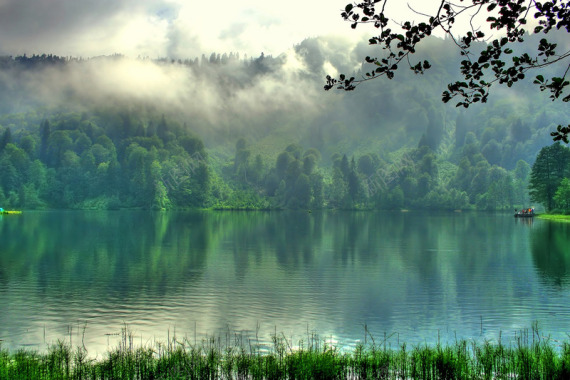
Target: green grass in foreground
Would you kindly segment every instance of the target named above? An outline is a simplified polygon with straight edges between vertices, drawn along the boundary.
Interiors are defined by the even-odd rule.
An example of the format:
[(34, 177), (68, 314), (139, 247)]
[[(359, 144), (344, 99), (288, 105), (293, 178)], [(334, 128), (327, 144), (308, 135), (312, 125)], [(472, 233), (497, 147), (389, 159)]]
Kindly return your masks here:
[(540, 214), (537, 216), (541, 219), (551, 220), (558, 221), (566, 222), (570, 222), (570, 215), (556, 214)]
[(197, 345), (174, 341), (154, 347), (133, 347), (131, 337), (124, 335), (121, 344), (100, 360), (88, 359), (86, 351), (80, 348), (74, 349), (62, 342), (55, 343), (46, 354), (23, 350), (12, 353), (0, 349), (0, 379), (516, 379), (570, 379), (570, 343), (562, 343), (561, 347), (555, 347), (553, 342), (540, 336), (534, 325), (531, 331), (524, 330), (510, 345), (459, 341), (451, 345), (420, 345), (409, 348), (405, 343), (394, 351), (375, 344), (357, 347), (351, 352), (343, 352), (313, 335), (294, 349), (285, 337), (273, 336), (273, 346), (263, 353), (259, 347), (246, 345), (236, 336), (233, 345), (223, 345), (220, 338), (211, 338)]

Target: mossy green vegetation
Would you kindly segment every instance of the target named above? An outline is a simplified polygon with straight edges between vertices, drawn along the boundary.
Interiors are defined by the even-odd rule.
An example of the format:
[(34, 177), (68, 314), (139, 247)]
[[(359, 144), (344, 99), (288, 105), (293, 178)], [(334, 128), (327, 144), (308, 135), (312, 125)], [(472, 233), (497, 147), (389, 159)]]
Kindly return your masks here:
[(567, 379), (570, 375), (570, 344), (566, 342), (556, 342), (542, 337), (535, 324), (532, 329), (521, 331), (511, 343), (483, 341), (479, 343), (471, 341), (460, 340), (448, 345), (439, 344), (433, 345), (424, 344), (410, 347), (403, 343), (398, 349), (387, 348), (385, 344), (362, 344), (349, 351), (343, 350), (313, 334), (309, 334), (306, 341), (301, 341), (294, 347), (286, 337), (275, 334), (269, 347), (251, 343), (251, 339), (246, 342), (241, 335), (211, 338), (194, 345), (187, 340), (179, 341), (173, 339), (165, 344), (158, 344), (153, 347), (134, 347), (132, 337), (124, 333), (120, 344), (101, 359), (91, 359), (84, 348), (74, 348), (60, 340), (45, 353), (21, 350), (16, 352), (0, 351), (0, 378), (11, 379), (348, 379), (505, 379), (509, 378), (526, 379)]
[(570, 215), (562, 214), (541, 214), (537, 216), (541, 219), (556, 221), (565, 222), (570, 222)]

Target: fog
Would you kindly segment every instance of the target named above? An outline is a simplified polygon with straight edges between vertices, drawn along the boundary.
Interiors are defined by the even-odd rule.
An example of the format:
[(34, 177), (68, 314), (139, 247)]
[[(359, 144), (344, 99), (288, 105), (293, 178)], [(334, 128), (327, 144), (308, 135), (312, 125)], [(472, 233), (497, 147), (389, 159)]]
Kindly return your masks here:
[(308, 36), (335, 34), (359, 35), (359, 33), (346, 33), (348, 27), (339, 16), (347, 0), (318, 0), (307, 2), (300, 0), (292, 0), (278, 6), (270, 2), (259, 0), (200, 2), (181, 0), (128, 0), (112, 1), (54, 0), (42, 2), (31, 0), (1, 0), (0, 5), (0, 53), (18, 55), (48, 52), (62, 56), (77, 56), (88, 57), (118, 53), (133, 57), (137, 56), (183, 58), (198, 56), (206, 52), (217, 51), (221, 52), (238, 51), (249, 56), (257, 56), (262, 53), (275, 56), (280, 54)]
[[(103, 108), (127, 109), (140, 114), (164, 114), (186, 126), (204, 139), (208, 146), (232, 143), (242, 135), (256, 142), (267, 136), (279, 134), (284, 144), (298, 142), (324, 150), (325, 155), (340, 149), (351, 151), (366, 149), (378, 150), (380, 145), (392, 151), (405, 145), (414, 146), (428, 129), (431, 115), (444, 123), (443, 129), (452, 134), (458, 112), (453, 101), (448, 104), (441, 103), (441, 94), (450, 82), (461, 79), (458, 72), (460, 57), (452, 41), (432, 37), (417, 54), (417, 59), (429, 59), (433, 66), (425, 75), (416, 76), (404, 67), (397, 71), (394, 81), (383, 78), (361, 84), (354, 92), (324, 91), (325, 76), (342, 74), (363, 76), (363, 57), (382, 53), (369, 46), (366, 38), (356, 42), (331, 35), (303, 40), (280, 54), (249, 57), (238, 52), (217, 52), (178, 59), (168, 58), (156, 59), (118, 55), (84, 58), (66, 57), (65, 62), (53, 63), (42, 62), (22, 63), (16, 59), (5, 57), (0, 63), (0, 106), (4, 114), (30, 111), (38, 107), (85, 112)], [(469, 108), (468, 116), (482, 121), (476, 127), (483, 130), (488, 122), (486, 114), (500, 108), (506, 129), (523, 112), (531, 123), (542, 106), (554, 107), (551, 118), (566, 112), (560, 102), (551, 105), (547, 96), (527, 80), (511, 88), (492, 88), (489, 106)], [(526, 48), (536, 46), (535, 38), (530, 38)]]
[(323, 93), (324, 76), (329, 73), (356, 69), (359, 65), (357, 54), (350, 54), (349, 42), (330, 38), (306, 40), (278, 56), (238, 57), (237, 53), (214, 53), (200, 60), (195, 57), (187, 60), (134, 58), (118, 55), (97, 57), (85, 59), (67, 58), (65, 63), (50, 64), (45, 62), (19, 66), (13, 59), (4, 58), (4, 69), (0, 71), (4, 113), (24, 112), (36, 106), (59, 107), (90, 110), (99, 107), (117, 106), (150, 108), (188, 122), (206, 123), (209, 128), (226, 127), (230, 124), (239, 125), (253, 124), (270, 120), (277, 114), (284, 115), (289, 114), (296, 118), (310, 118), (320, 114), (333, 102), (344, 95)]

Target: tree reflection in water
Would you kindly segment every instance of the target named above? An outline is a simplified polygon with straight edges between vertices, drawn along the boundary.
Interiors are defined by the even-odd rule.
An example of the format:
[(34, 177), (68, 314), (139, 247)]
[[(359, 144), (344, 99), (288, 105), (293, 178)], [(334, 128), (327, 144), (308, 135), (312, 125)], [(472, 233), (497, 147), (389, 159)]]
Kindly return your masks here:
[(570, 224), (566, 223), (544, 221), (534, 227), (531, 233), (531, 246), (533, 261), (543, 281), (561, 288), (567, 286), (570, 282), (570, 249), (569, 245), (570, 231)]

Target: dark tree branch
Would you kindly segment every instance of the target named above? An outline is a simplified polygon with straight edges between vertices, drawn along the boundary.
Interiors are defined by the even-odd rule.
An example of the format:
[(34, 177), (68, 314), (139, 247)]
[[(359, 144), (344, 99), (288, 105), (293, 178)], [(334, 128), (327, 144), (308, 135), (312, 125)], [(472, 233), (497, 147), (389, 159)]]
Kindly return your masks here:
[[(433, 17), (409, 7), (417, 15), (427, 18), (427, 22), (414, 23), (409, 21), (398, 23), (400, 30), (394, 31), (389, 26), (389, 20), (385, 13), (388, 0), (364, 0), (359, 3), (348, 4), (340, 15), (344, 20), (350, 22), (353, 29), (360, 24), (373, 24), (381, 33), (369, 39), (370, 45), (379, 45), (387, 53), (381, 58), (366, 57), (365, 61), (376, 66), (358, 79), (341, 74), (338, 79), (327, 75), (325, 90), (329, 90), (334, 87), (342, 90), (353, 91), (360, 83), (385, 76), (392, 80), (403, 60), (414, 73), (422, 74), (432, 66), (428, 61), (414, 62), (411, 57), (416, 51), (417, 46), (437, 29), (441, 29), (455, 44), (464, 58), (460, 67), (463, 80), (450, 83), (442, 94), (443, 103), (459, 97), (458, 106), (468, 107), (474, 103), (487, 101), (491, 87), (496, 84), (511, 86), (524, 78), (529, 70), (538, 70), (570, 58), (570, 51), (560, 54), (556, 52), (557, 45), (544, 38), (539, 43), (536, 56), (531, 56), (527, 53), (511, 57), (509, 64), (505, 58), (513, 53), (512, 45), (524, 42), (526, 32), (525, 28), (532, 12), (539, 25), (533, 29), (535, 34), (542, 33), (547, 34), (553, 29), (570, 31), (570, 0), (555, 0), (543, 2), (532, 0), (459, 0), (460, 4), (447, 0), (441, 0)], [(562, 77), (545, 78), (541, 75), (537, 75), (534, 83), (538, 84), (542, 91), (549, 90), (551, 100), (561, 99), (565, 102), (570, 101), (570, 96), (562, 97), (569, 84), (566, 78), (568, 68)], [(486, 20), (491, 29), (504, 30), (505, 36), (489, 41), (482, 30), (474, 26), (476, 18), (485, 10), (489, 15)], [(453, 36), (452, 31), (457, 19), (470, 13), (468, 20), (470, 30), (461, 38)], [(474, 57), (470, 50), (473, 42), (487, 42), (487, 48)], [(568, 128), (559, 126), (555, 136), (564, 141), (568, 141)], [(380, 5), (381, 10), (377, 13), (376, 8)]]

